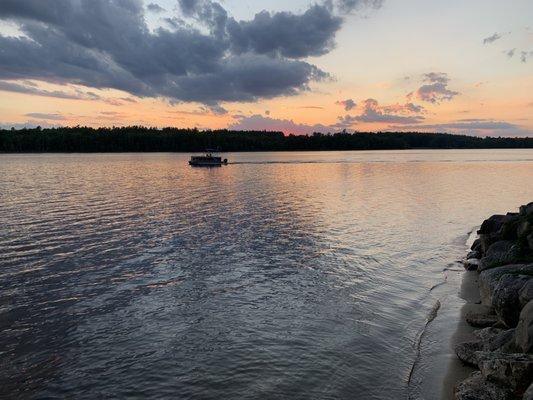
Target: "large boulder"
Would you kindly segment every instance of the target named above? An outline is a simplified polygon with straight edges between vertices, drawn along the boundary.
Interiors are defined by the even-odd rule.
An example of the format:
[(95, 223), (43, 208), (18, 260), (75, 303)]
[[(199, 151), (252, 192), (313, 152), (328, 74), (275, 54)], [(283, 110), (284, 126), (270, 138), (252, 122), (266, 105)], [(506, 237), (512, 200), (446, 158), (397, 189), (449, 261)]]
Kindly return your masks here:
[(525, 275), (533, 276), (533, 264), (514, 264), (494, 268), (482, 271), (479, 277), (479, 286), (482, 303), (486, 305), (492, 305), (492, 295), (501, 277), (506, 274)]
[(516, 213), (508, 213), (505, 217), (503, 222), (498, 232), (503, 240), (515, 240), (518, 238), (517, 231), (519, 225), (523, 219)]
[(533, 300), (533, 279), (530, 279), (520, 290), (518, 294), (521, 308), (523, 308), (529, 301)]
[(479, 237), (480, 242), (479, 249), (482, 255), (486, 254), (486, 253), (491, 245), (497, 242), (502, 240), (502, 239), (499, 233), (495, 232), (496, 233), (484, 234), (480, 234)]
[(507, 215), (492, 215), (492, 216), (485, 220), (480, 227), (480, 229), (476, 232), (479, 234), (489, 234), (498, 232), (500, 229), (505, 220), (506, 216)]
[(523, 393), (533, 381), (533, 355), (519, 353), (513, 354), (508, 354), (496, 352), (477, 352), (476, 356), (481, 373), (486, 380), (502, 386), (507, 386), (511, 388), (516, 392)]
[(513, 400), (514, 398), (512, 391), (508, 388), (502, 387), (491, 382), (486, 381), (480, 372), (475, 372), (467, 379), (455, 386), (454, 391), (454, 400)]
[(461, 343), (455, 346), (455, 351), (458, 358), (465, 363), (473, 366), (477, 366), (477, 360), (476, 353), (480, 351), (496, 351), (514, 339), (514, 329), (505, 330), (496, 328), (489, 327), (484, 329), (479, 330), (473, 333), (477, 340)]
[(496, 214), (483, 221), (478, 231), (476, 232), (479, 234), (488, 234), (498, 232), (502, 225), (504, 221), (506, 216), (501, 214)]
[(515, 341), (516, 347), (521, 351), (527, 353), (533, 353), (533, 299), (525, 305), (520, 314), (519, 321), (517, 327), (516, 326)]
[(492, 295), (492, 305), (500, 321), (507, 327), (513, 327), (517, 325), (520, 314), (521, 306), (519, 296), (521, 290), (527, 282), (531, 280), (532, 276), (524, 275), (505, 274), (500, 277)]
[(531, 202), (526, 205), (521, 206), (519, 209), (519, 215), (527, 217), (528, 216), (533, 215), (533, 202)]
[(490, 245), (485, 254), (481, 259), (478, 269), (480, 272), (488, 269), (517, 262), (519, 260), (520, 252), (518, 244), (510, 240), (500, 240)]

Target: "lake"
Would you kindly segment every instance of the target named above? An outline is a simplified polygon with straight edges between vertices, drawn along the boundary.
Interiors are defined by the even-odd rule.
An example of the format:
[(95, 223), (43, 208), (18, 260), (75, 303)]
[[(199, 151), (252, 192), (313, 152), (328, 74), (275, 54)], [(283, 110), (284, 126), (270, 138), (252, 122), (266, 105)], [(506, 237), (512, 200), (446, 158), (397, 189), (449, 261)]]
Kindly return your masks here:
[[(533, 199), (533, 150), (427, 150), (417, 151), (226, 153), (231, 165), (218, 168), (193, 168), (186, 165), (190, 154), (46, 154), (0, 155), (0, 397), (23, 398), (333, 399), (439, 398), (441, 381), (451, 356), (449, 341), (459, 319), (461, 267), (456, 261), (465, 255), (468, 233), (489, 215), (511, 211)], [(442, 304), (436, 319), (423, 329), (437, 302)]]

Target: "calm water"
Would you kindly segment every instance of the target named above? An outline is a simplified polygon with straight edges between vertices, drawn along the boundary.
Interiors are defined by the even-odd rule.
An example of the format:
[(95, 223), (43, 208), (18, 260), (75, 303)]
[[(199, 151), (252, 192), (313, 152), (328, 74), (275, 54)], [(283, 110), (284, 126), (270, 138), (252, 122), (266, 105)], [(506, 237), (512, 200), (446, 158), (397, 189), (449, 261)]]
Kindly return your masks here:
[[(15, 398), (66, 398), (293, 399), (349, 399), (438, 398), (439, 375), (445, 367), (449, 351), (446, 344), (456, 324), (454, 318), (460, 274), (455, 263), (464, 253), (467, 233), (490, 213), (505, 212), (533, 199), (533, 150), (459, 151), (244, 153), (224, 155), (236, 164), (214, 169), (190, 169), (186, 154), (0, 155), (0, 396)], [(439, 327), (439, 335), (423, 335), (420, 349), (417, 345), (430, 312), (438, 299), (443, 305), (433, 326)], [(413, 362), (415, 374), (408, 385)]]

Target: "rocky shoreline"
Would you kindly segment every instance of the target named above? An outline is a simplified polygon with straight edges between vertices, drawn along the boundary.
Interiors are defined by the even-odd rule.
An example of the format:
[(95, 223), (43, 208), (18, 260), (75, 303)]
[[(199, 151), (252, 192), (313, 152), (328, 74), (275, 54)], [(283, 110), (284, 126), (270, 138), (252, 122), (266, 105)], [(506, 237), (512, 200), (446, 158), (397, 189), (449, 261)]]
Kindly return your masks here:
[(479, 369), (469, 377), (455, 386), (453, 392), (454, 400), (513, 400), (518, 399), (533, 400), (533, 202), (519, 208), (519, 213), (509, 213), (505, 215), (494, 215), (483, 222), (478, 232), (478, 236), (464, 262), (465, 268), (470, 271), (477, 271), (477, 277), (480, 299), (474, 310), (466, 315), (466, 322), (477, 329), (472, 340), (455, 345), (455, 353), (463, 363)]

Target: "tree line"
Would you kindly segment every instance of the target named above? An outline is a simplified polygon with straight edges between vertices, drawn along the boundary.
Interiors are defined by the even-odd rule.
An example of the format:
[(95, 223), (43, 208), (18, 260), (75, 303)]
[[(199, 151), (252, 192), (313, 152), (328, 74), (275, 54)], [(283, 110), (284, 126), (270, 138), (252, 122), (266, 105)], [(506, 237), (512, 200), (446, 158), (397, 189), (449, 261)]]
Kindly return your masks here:
[(343, 132), (328, 134), (315, 133), (311, 135), (285, 135), (281, 132), (251, 131), (208, 130), (169, 128), (158, 129), (139, 126), (102, 128), (78, 127), (72, 127), (20, 129), (0, 130), (0, 152), (7, 153), (38, 152), (199, 152), (209, 148), (225, 151), (282, 151), (305, 150), (359, 150), (434, 149), (452, 149), (533, 148), (533, 137), (525, 138), (479, 137), (441, 133), (399, 132), (357, 132), (351, 133)]

